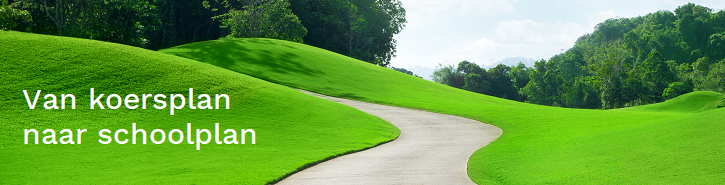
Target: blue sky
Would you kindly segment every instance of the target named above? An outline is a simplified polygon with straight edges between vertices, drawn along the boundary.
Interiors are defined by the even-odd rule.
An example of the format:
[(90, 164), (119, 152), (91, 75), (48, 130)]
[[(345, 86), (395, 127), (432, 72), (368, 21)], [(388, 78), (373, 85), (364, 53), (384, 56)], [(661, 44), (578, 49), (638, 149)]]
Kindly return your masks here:
[(509, 57), (522, 57), (536, 59), (546, 59), (571, 47), (579, 36), (593, 31), (596, 24), (610, 18), (619, 17), (631, 18), (662, 10), (672, 11), (678, 7), (690, 2), (717, 10), (725, 9), (725, 0), (680, 1), (676, 0), (656, 0), (642, 1), (636, 0), (594, 1), (555, 0), (544, 1), (502, 0), (401, 0), (407, 12), (407, 27), (397, 36), (397, 57), (391, 60), (393, 66), (406, 68), (427, 78), (429, 71), (440, 63), (447, 64), (456, 64), (464, 59), (484, 66), (489, 65)]

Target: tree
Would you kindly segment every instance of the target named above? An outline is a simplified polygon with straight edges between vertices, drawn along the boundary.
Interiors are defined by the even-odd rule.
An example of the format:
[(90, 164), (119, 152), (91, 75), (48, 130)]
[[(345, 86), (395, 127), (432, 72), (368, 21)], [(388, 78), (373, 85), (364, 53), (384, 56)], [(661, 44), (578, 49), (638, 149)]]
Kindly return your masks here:
[(525, 66), (522, 62), (518, 62), (520, 63), (515, 67), (511, 69), (510, 76), (513, 82), (514, 86), (518, 89), (525, 87), (525, 86), (530, 80), (529, 76), (530, 72), (530, 69)]
[(695, 85), (697, 90), (706, 91), (713, 91), (723, 93), (725, 93), (725, 60), (721, 61), (721, 62), (711, 65), (710, 69), (706, 76), (701, 77), (705, 79), (700, 81), (702, 82)]
[(434, 81), (440, 83), (457, 88), (461, 88), (465, 90), (488, 95), (518, 101), (525, 101), (524, 95), (520, 95), (519, 90), (516, 86), (512, 77), (516, 77), (520, 86), (525, 86), (529, 81), (529, 69), (521, 63), (515, 68), (516, 74), (512, 73), (512, 68), (508, 66), (500, 64), (486, 71), (476, 64), (465, 60), (458, 64), (457, 68), (452, 65), (445, 65), (439, 64), (432, 76)]
[(662, 94), (662, 98), (666, 100), (688, 93), (693, 91), (693, 87), (682, 82), (674, 82), (670, 84), (669, 84), (668, 88), (665, 89)]
[(604, 43), (596, 47), (595, 51), (590, 53), (588, 57), (589, 59), (587, 69), (589, 73), (597, 77), (600, 86), (598, 88), (599, 90), (603, 108), (615, 108), (622, 107), (624, 104), (622, 92), (622, 87), (623, 85), (622, 80), (627, 78), (625, 71), (625, 67), (627, 52), (626, 48), (622, 47), (621, 42), (612, 42), (608, 43)]
[(484, 69), (483, 69), (478, 65), (474, 63), (464, 60), (458, 64), (457, 72), (464, 76), (464, 85), (462, 88), (469, 91), (478, 93), (485, 94), (489, 93), (491, 89), (489, 81), (489, 76)]
[(579, 47), (576, 46), (561, 54), (558, 54), (552, 57), (549, 61), (554, 63), (560, 71), (562, 78), (566, 81), (573, 81), (577, 77), (585, 75), (584, 67), (586, 66), (586, 60), (584, 60), (584, 55)]
[(433, 75), (431, 76), (434, 82), (435, 82), (450, 86), (452, 87), (462, 89), (465, 83), (464, 81), (465, 76), (464, 76), (459, 72), (457, 70), (453, 65), (447, 65), (439, 64), (434, 71)]
[(602, 107), (600, 94), (597, 89), (599, 86), (598, 82), (595, 77), (589, 76), (584, 77), (576, 77), (572, 85), (568, 87), (565, 99), (567, 107), (574, 108), (600, 109)]
[(513, 82), (510, 76), (511, 67), (502, 64), (498, 64), (497, 66), (488, 70), (489, 81), (491, 85), (487, 94), (493, 96), (502, 98), (515, 100), (520, 99), (519, 97), (518, 90), (514, 86)]
[(651, 92), (650, 94), (653, 98), (655, 102), (661, 102), (661, 95), (665, 88), (667, 88), (669, 84), (675, 81), (675, 75), (670, 69), (667, 64), (657, 50), (652, 50), (647, 59), (641, 64), (643, 81), (651, 87)]
[[(711, 50), (709, 53), (712, 58), (716, 59), (720, 59), (725, 58), (725, 32), (721, 32), (723, 33), (717, 33), (713, 34), (709, 37), (708, 46)], [(725, 21), (725, 18), (723, 18), (723, 21)]]
[(525, 66), (522, 62), (518, 62), (520, 63), (515, 67), (511, 69), (510, 76), (513, 82), (513, 85), (518, 94), (518, 98), (517, 101), (525, 102), (526, 100), (526, 96), (522, 94), (521, 93), (520, 91), (529, 83), (530, 79), (529, 77), (530, 73), (530, 69)]
[(407, 74), (413, 76), (421, 78), (423, 77), (417, 76), (419, 75), (413, 73), (413, 72), (406, 69), (402, 68), (391, 67), (391, 69), (392, 69), (399, 72)]
[(156, 28), (159, 24), (156, 14), (156, 7), (152, 5), (147, 1), (137, 0), (114, 0), (104, 1), (82, 0), (20, 0), (13, 3), (14, 5), (22, 4), (21, 8), (30, 13), (32, 22), (26, 30), (38, 33), (60, 35), (93, 39), (144, 47), (148, 41), (147, 37), (147, 32)]
[(302, 23), (310, 32), (304, 38), (306, 44), (318, 47), (381, 66), (388, 66), (391, 59), (395, 56), (396, 48), (396, 40), (392, 37), (398, 33), (406, 26), (405, 11), (400, 1), (396, 0), (291, 0), (291, 9), (300, 19)]
[(527, 98), (526, 102), (543, 105), (560, 106), (564, 106), (561, 100), (562, 85), (564, 84), (563, 79), (559, 76), (557, 67), (552, 63), (542, 59), (542, 60), (536, 62), (533, 69), (529, 75), (530, 81), (521, 91)]
[(463, 89), (469, 91), (484, 94), (489, 90), (490, 83), (487, 81), (483, 80), (482, 76), (479, 74), (472, 73), (465, 76), (464, 80), (465, 86), (464, 84)]
[[(218, 39), (229, 34), (229, 30), (221, 27), (221, 22), (212, 18), (225, 13), (232, 7), (225, 7), (223, 2), (203, 0), (154, 0), (150, 4), (156, 7), (156, 11), (155, 15), (158, 19), (159, 26), (148, 29), (147, 36), (149, 42), (145, 47), (151, 49), (160, 49), (200, 41)], [(241, 4), (237, 6), (241, 8)]]
[[(249, 37), (258, 38), (272, 38), (297, 42), (301, 42), (307, 31), (301, 23), (297, 16), (288, 8), (289, 4), (286, 0), (247, 0), (242, 10), (237, 10), (232, 8), (226, 13), (215, 17), (215, 19), (220, 19), (222, 23), (222, 27), (229, 28), (231, 32), (227, 37), (230, 38), (245, 38)], [(229, 3), (227, 7), (231, 6)]]
[(8, 0), (2, 0), (0, 3), (0, 30), (13, 30), (26, 31), (29, 29), (30, 25), (29, 25), (32, 21), (32, 17), (29, 11), (20, 9), (19, 6), (21, 6), (21, 2), (9, 3)]
[(74, 31), (79, 16), (85, 14), (86, 7), (88, 6), (91, 1), (86, 1), (78, 0), (74, 1), (68, 0), (56, 0), (49, 3), (48, 0), (41, 0), (40, 3), (42, 3), (41, 8), (46, 14), (50, 20), (52, 20), (59, 34), (62, 36), (67, 29), (71, 29), (71, 31)]
[(486, 71), (483, 69), (478, 65), (474, 63), (465, 60), (461, 62), (459, 62), (457, 70), (458, 72), (464, 74), (462, 75), (466, 76), (470, 74), (477, 74), (483, 77), (486, 77)]
[(651, 91), (648, 86), (646, 86), (640, 78), (635, 75), (636, 71), (633, 71), (628, 74), (629, 77), (625, 79), (623, 84), (621, 96), (621, 105), (625, 107), (631, 106), (635, 106), (647, 104), (652, 102), (651, 98), (648, 95)]

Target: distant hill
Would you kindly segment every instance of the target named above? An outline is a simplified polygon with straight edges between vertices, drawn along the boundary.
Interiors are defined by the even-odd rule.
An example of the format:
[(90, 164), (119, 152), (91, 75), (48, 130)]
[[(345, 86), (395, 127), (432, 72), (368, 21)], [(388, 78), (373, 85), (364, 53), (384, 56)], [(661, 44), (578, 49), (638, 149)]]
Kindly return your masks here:
[(706, 98), (701, 101), (674, 101), (656, 105), (668, 111), (646, 110), (603, 110), (573, 109), (536, 105), (508, 100), (462, 90), (422, 79), (314, 47), (302, 44), (276, 40), (247, 38), (249, 39), (219, 40), (194, 43), (163, 50), (161, 52), (189, 58), (273, 82), (337, 97), (463, 116), (497, 126), (505, 132), (500, 138), (473, 154), (468, 163), (468, 174), (474, 182), (481, 184), (624, 184), (628, 183), (661, 184), (676, 182), (687, 184), (725, 184), (725, 179), (718, 178), (725, 163), (718, 153), (725, 152), (725, 130), (721, 129), (725, 124), (725, 108), (695, 111), (693, 107), (705, 107), (718, 93), (703, 96), (699, 93), (683, 95), (683, 100)]
[[(385, 121), (347, 106), (310, 96), (289, 88), (215, 66), (188, 59), (130, 46), (92, 40), (14, 32), (0, 31), (0, 142), (0, 184), (102, 184), (111, 183), (136, 184), (267, 184), (295, 171), (325, 159), (349, 152), (363, 149), (396, 138), (399, 130)], [(89, 109), (89, 88), (94, 88), (96, 96), (105, 95), (101, 102), (114, 93), (127, 98), (125, 94), (187, 94), (192, 87), (194, 94), (229, 94), (230, 109), (181, 109), (170, 115), (169, 108), (157, 109), (148, 104), (148, 108), (129, 109), (119, 103), (120, 109)], [(214, 133), (215, 123), (219, 123), (221, 139), (226, 139), (226, 129), (233, 129), (242, 134), (240, 129), (253, 129), (256, 133), (256, 144), (250, 144), (251, 137), (248, 133), (246, 144), (216, 144), (213, 140), (196, 150), (195, 145), (184, 142), (172, 144), (172, 128), (187, 132), (187, 123), (191, 123), (191, 129), (207, 129)], [(160, 144), (141, 144), (141, 132), (137, 144), (131, 144), (132, 136), (120, 132), (120, 139), (129, 139), (127, 144), (99, 144), (99, 129), (109, 129), (114, 132), (118, 129), (125, 129), (132, 133), (132, 122), (149, 134), (155, 129), (161, 129), (169, 134), (167, 142)], [(43, 144), (46, 129), (54, 129), (58, 132), (62, 129), (88, 129), (82, 136), (82, 144)], [(43, 109), (46, 94), (74, 94), (77, 100), (76, 109), (50, 110)], [(24, 144), (24, 129), (37, 129), (40, 135), (40, 144), (35, 144), (30, 134), (30, 144)], [(37, 89), (42, 91), (35, 109), (29, 108), (22, 90), (28, 90), (32, 100)], [(177, 140), (183, 134), (175, 134), (173, 138)], [(188, 137), (196, 138), (196, 134), (188, 133)], [(56, 133), (59, 139), (65, 133)], [(200, 134), (203, 141), (207, 134)], [(161, 140), (157, 132), (156, 139)]]

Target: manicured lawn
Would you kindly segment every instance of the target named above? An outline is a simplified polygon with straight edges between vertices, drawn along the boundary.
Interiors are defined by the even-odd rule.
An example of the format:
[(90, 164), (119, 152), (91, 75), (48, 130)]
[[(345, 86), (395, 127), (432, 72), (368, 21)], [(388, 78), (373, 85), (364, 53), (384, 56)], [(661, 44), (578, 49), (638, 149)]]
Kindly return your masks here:
[(715, 109), (717, 104), (723, 97), (723, 95), (719, 93), (708, 91), (701, 91), (683, 96), (679, 96), (661, 103), (618, 109), (621, 110), (644, 111), (669, 112), (679, 112), (694, 113), (708, 110)]
[[(400, 131), (385, 121), (349, 107), (300, 93), (292, 89), (214, 66), (183, 58), (143, 49), (117, 44), (82, 39), (0, 31), (0, 184), (98, 184), (121, 183), (148, 184), (206, 184), (213, 183), (236, 184), (264, 184), (275, 180), (307, 164), (350, 151), (363, 149), (396, 138)], [(256, 144), (252, 145), (248, 135), (246, 144), (217, 144), (213, 141), (197, 150), (194, 144), (172, 144), (168, 141), (162, 144), (130, 144), (100, 144), (98, 131), (105, 128), (114, 131), (122, 128), (130, 131), (132, 123), (149, 132), (155, 129), (162, 129), (167, 133), (172, 129), (180, 129), (186, 134), (186, 123), (192, 123), (192, 129), (209, 129), (213, 133), (214, 123), (219, 123), (221, 132), (227, 129), (253, 129), (256, 133)], [(230, 109), (192, 110), (187, 107), (170, 116), (169, 109), (128, 109), (123, 106), (118, 109), (89, 109), (89, 88), (94, 88), (96, 94), (119, 94), (122, 98), (127, 94), (185, 94), (192, 87), (195, 94), (227, 94), (230, 98)], [(42, 144), (45, 129), (55, 129), (57, 133), (62, 129), (87, 129), (80, 145)], [(45, 99), (41, 96), (48, 94), (75, 94), (77, 101), (76, 109), (71, 111), (69, 103), (65, 110), (46, 110), (43, 106)], [(40, 133), (41, 144), (24, 144), (24, 129), (37, 129)], [(37, 90), (43, 90), (34, 110), (29, 109), (22, 90), (27, 90), (32, 98)], [(121, 135), (121, 138), (131, 139), (130, 135)]]
[(269, 39), (237, 39), (199, 42), (166, 49), (161, 52), (193, 59), (273, 82), (333, 96), (457, 115), (471, 118), (500, 127), (505, 132), (500, 138), (472, 155), (468, 167), (470, 178), (480, 184), (652, 184), (667, 183), (700, 184), (714, 184), (725, 183), (724, 175), (725, 133), (725, 109), (705, 108), (715, 104), (724, 95), (710, 92), (694, 92), (661, 104), (617, 110), (594, 110), (570, 109), (526, 104), (460, 90), (400, 73), (307, 45)]

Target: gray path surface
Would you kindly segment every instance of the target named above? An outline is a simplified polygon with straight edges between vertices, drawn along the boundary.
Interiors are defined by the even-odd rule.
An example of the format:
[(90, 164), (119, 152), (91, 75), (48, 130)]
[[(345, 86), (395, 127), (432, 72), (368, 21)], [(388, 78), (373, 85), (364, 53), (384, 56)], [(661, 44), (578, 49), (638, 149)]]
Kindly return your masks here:
[(401, 133), (400, 137), (393, 141), (367, 150), (343, 156), (324, 162), (295, 174), (277, 184), (474, 184), (467, 175), (467, 162), (472, 153), (496, 139), (502, 134), (502, 130), (497, 127), (466, 118), (448, 115), (374, 104), (338, 98), (302, 91), (308, 94), (350, 106), (388, 121), (400, 129)]

